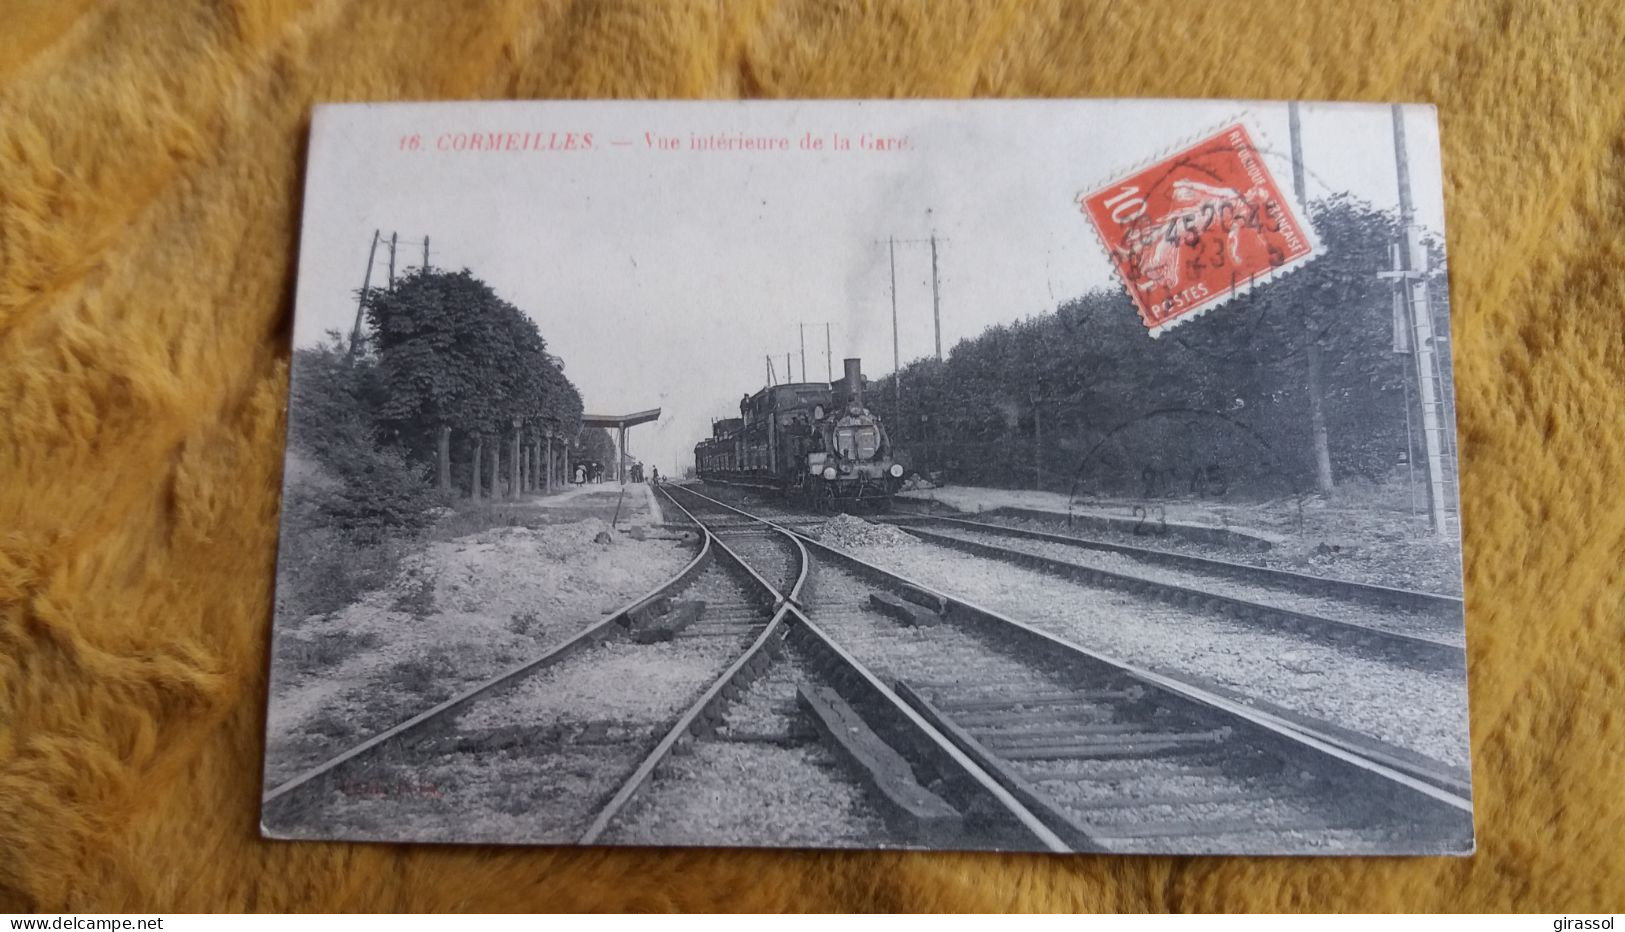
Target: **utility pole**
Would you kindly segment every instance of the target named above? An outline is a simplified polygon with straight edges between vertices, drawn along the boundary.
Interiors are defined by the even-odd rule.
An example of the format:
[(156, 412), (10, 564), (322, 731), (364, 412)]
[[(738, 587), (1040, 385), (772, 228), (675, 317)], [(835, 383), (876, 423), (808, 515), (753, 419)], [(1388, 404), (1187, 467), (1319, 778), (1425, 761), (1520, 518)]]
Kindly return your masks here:
[(826, 376), (828, 381), (833, 382), (832, 367), (831, 336), (831, 324), (826, 321)]
[(395, 265), (398, 233), (392, 232), (389, 248), (388, 275), (389, 289), (393, 291), (395, 284)]
[(1437, 362), (1433, 323), (1426, 279), (1428, 259), (1415, 216), (1411, 193), (1403, 111), (1399, 104), (1392, 106), (1392, 117), (1402, 233), (1395, 256), (1396, 268), (1380, 275), (1393, 281), (1406, 313), (1416, 380), (1428, 481), (1428, 497), (1431, 528), (1437, 537), (1448, 536), (1447, 510), (1450, 505), (1444, 449), (1448, 427), (1442, 413), (1444, 388), (1442, 374)]
[(791, 353), (787, 351), (786, 356), (786, 376), (785, 378), (786, 384), (793, 382), (793, 369), (791, 363)]
[(1034, 421), (1034, 445), (1035, 491), (1043, 491), (1042, 440), (1041, 403), (1045, 384), (1043, 377), (1039, 377), (1029, 391), (1029, 395)]
[(893, 378), (900, 396), (900, 346), (897, 302), (896, 263), (896, 245), (929, 245), (931, 251), (933, 316), (936, 359), (942, 360), (942, 347), (940, 309), (940, 281), (938, 255), (939, 237), (934, 233), (928, 238), (912, 238), (902, 239), (892, 236), (885, 241), (888, 247), (890, 266), (890, 297), (892, 305), (894, 356), (894, 371), (899, 374)]
[(427, 235), (424, 237), (423, 250), (423, 258), (422, 271), (426, 274), (429, 268), (430, 239)]
[(771, 386), (775, 384), (775, 379), (771, 355), (766, 355), (766, 372), (767, 386)]
[(894, 396), (896, 416), (901, 418), (900, 385), (900, 357), (898, 331), (895, 256), (895, 238), (888, 238), (890, 261), (890, 283), (894, 345)]
[(801, 323), (798, 328), (800, 339), (801, 360), (802, 372), (802, 381), (807, 382), (806, 365), (805, 324)]
[(940, 315), (940, 302), (937, 247), (937, 238), (933, 232), (930, 241), (932, 266), (933, 311), (935, 330), (935, 348), (937, 361), (943, 361)]
[(380, 237), (380, 231), (376, 230), (369, 251), (369, 256), (361, 290), (358, 297), (358, 303), (354, 325), (352, 331), (348, 357), (352, 361), (358, 353), (362, 336), (363, 315), (370, 286), (370, 275), (374, 264), (376, 250)]
[[(1311, 319), (1306, 350), (1311, 438), (1316, 468), (1316, 487), (1322, 494), (1333, 491), (1334, 483), (1329, 453), (1329, 441), (1324, 409), (1321, 347), (1318, 334)], [(1301, 131), (1298, 102), (1292, 100), (1289, 104), (1289, 133), (1295, 192), (1300, 206), (1307, 211), (1306, 184), (1301, 142)]]
[(1038, 400), (1035, 396), (1032, 403), (1034, 422), (1034, 456), (1035, 478), (1035, 491), (1043, 491), (1042, 440), (1042, 429), (1040, 408)]

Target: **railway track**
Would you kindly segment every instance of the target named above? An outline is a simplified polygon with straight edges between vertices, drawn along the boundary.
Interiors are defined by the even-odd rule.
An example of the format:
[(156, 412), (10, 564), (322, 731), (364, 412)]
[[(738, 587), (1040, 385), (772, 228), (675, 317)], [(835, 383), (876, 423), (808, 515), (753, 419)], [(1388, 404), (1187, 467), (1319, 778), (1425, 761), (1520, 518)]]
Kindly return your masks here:
[(1385, 610), (1404, 610), (1435, 616), (1459, 628), (1464, 608), (1462, 598), (1433, 593), (1318, 576), (1180, 552), (1086, 537), (1074, 533), (1039, 530), (1021, 525), (1033, 522), (1029, 519), (1013, 518), (1007, 525), (999, 515), (990, 513), (979, 520), (940, 515), (893, 515), (884, 519), (901, 525), (912, 524), (962, 529), (1004, 537), (1053, 543), (1078, 550), (1118, 554), (1148, 566), (1160, 566), (1188, 572), (1195, 578), (1251, 583), (1282, 592), (1337, 599), (1347, 603)]
[[(925, 542), (1024, 567), (1090, 586), (1119, 591), (1182, 608), (1193, 608), (1267, 630), (1292, 633), (1354, 651), (1390, 663), (1426, 669), (1460, 670), (1465, 668), (1464, 646), (1442, 639), (1452, 625), (1444, 619), (1390, 606), (1350, 610), (1328, 595), (1339, 586), (1305, 593), (1313, 577), (1303, 577), (1286, 585), (1249, 581), (1241, 583), (1211, 571), (1205, 574), (1137, 564), (1133, 558), (1119, 557), (1108, 566), (1105, 561), (1090, 558), (1090, 550), (1052, 539), (1002, 533), (989, 527), (965, 527), (973, 522), (957, 522), (940, 529), (927, 530), (909, 523), (897, 524), (903, 531)], [(1461, 631), (1459, 602), (1453, 628)]]
[[(1387, 727), (1380, 722), (1392, 709), (1369, 708), (1358, 720), (1348, 715), (1358, 697), (1348, 696), (1320, 711), (1307, 708), (1306, 704), (1283, 696), (1280, 702), (1271, 700), (1252, 687), (1225, 683), (1201, 674), (1188, 663), (1171, 665), (1168, 660), (1145, 660), (1143, 654), (1138, 662), (1131, 657), (1128, 662), (1145, 669), (1145, 663), (1157, 663), (1152, 671), (1197, 689), (1238, 702), (1312, 738), (1388, 766), (1462, 796), (1471, 794), (1470, 775), (1466, 768), (1417, 751), (1414, 743), (1401, 743), (1376, 737), (1379, 728), (1412, 728), (1411, 716), (1399, 716)], [(748, 501), (752, 511), (788, 528), (818, 536), (827, 516), (814, 517), (799, 511), (785, 509), (776, 502)], [(1048, 612), (1030, 613), (1020, 620), (1043, 627), (1067, 641), (1089, 647), (1092, 628), (1079, 624), (1053, 624)], [(1269, 637), (1303, 638), (1308, 632), (1277, 632), (1253, 625)], [(1061, 581), (1061, 585), (1088, 585), (1086, 581), (1067, 579), (1060, 574), (1047, 574)], [(1102, 651), (1106, 655), (1121, 655), (1124, 646), (1116, 643)], [(1448, 672), (1423, 668), (1420, 672), (1425, 677), (1449, 676)], [(1163, 613), (1189, 611), (1171, 602)], [(1342, 652), (1342, 648), (1330, 643), (1324, 650)], [(1036, 590), (1022, 589), (1029, 601)], [(1402, 667), (1391, 665), (1390, 677)], [(960, 559), (982, 559), (970, 553)], [(1098, 599), (1106, 597), (1087, 593), (1087, 598)], [(939, 579), (938, 586), (951, 586)]]
[[(870, 844), (917, 846), (1065, 851), (1073, 849), (1020, 801), (803, 612), (800, 607), (811, 562), (803, 562), (803, 582), (788, 591), (783, 604), (786, 618), (773, 654), (788, 662), (767, 676), (760, 696), (731, 693), (726, 698), (741, 700), (744, 721), (753, 719), (751, 703), (770, 705), (771, 729), (791, 729), (790, 718), (813, 716), (830, 742), (843, 746), (846, 769), (859, 772), (890, 831), (886, 836), (867, 839)], [(729, 546), (738, 539), (755, 546), (767, 532), (795, 542), (805, 556), (805, 541), (798, 535), (679, 485), (660, 489), (690, 519)], [(720, 702), (701, 726), (690, 731), (693, 739), (719, 735), (723, 741), (736, 737), (741, 729)], [(786, 704), (793, 684), (801, 707), (793, 714)], [(762, 833), (758, 825), (743, 836), (759, 844)], [(799, 693), (824, 697), (816, 710)], [(919, 794), (920, 789), (947, 805), (949, 812)], [(632, 829), (608, 840), (640, 836)], [(846, 740), (856, 733), (873, 740)], [(846, 716), (830, 716), (831, 706)]]
[[(794, 600), (805, 583), (809, 560), (798, 537), (751, 521), (696, 521), (704, 530), (698, 555), (677, 576), (540, 657), (483, 682), (266, 791), (265, 831), (277, 837), (338, 833), (361, 840), (520, 841), (538, 843), (688, 843), (713, 836), (713, 821), (661, 836), (666, 811), (697, 768), (685, 765), (724, 744), (782, 743), (797, 751), (794, 778), (819, 782), (843, 821), (838, 827), (797, 821), (808, 809), (783, 782), (732, 779), (733, 788), (781, 794), (777, 805), (762, 805), (737, 843), (1026, 848), (1060, 851), (1067, 847), (942, 736), (922, 734), (923, 720), (795, 613)], [(888, 735), (916, 741), (931, 790), (885, 783), (885, 761), (868, 760), (869, 770), (839, 760), (805, 731), (809, 716), (827, 731), (847, 732), (840, 715), (874, 722)], [(684, 620), (680, 627), (661, 628), (671, 617)]]
[[(892, 684), (895, 692), (1076, 851), (1264, 852), (1288, 847), (1342, 853), (1372, 853), (1420, 848), (1456, 853), (1471, 847), (1471, 802), (1464, 796), (1361, 756), (1217, 694), (1111, 660), (982, 607), (946, 595), (812, 540), (804, 540), (817, 566), (799, 610), (864, 665)], [(748, 513), (714, 502), (744, 519)]]
[[(895, 526), (923, 542), (1027, 568), (1087, 586), (1117, 591), (1181, 608), (1195, 609), (1268, 631), (1293, 634), (1386, 662), (1419, 669), (1458, 671), (1465, 669), (1463, 600), (1426, 593), (1310, 576), (1214, 559), (969, 520), (934, 516), (890, 516), (875, 520)], [(752, 503), (792, 529), (807, 529), (813, 516)]]
[[(263, 797), (267, 832), (297, 838), (301, 825), (340, 827), (368, 839), (433, 837), (442, 841), (592, 841), (706, 705), (766, 662), (764, 652), (784, 614), (777, 591), (708, 534), (693, 560), (673, 578), (544, 654), (473, 687), (268, 790)], [(643, 679), (635, 694), (619, 688), (618, 676)]]

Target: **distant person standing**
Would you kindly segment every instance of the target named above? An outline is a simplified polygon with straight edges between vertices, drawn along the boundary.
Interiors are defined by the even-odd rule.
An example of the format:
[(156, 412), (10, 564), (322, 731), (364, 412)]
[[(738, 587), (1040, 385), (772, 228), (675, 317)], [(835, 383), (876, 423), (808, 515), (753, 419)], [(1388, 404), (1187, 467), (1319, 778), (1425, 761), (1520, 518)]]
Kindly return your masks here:
[(583, 485), (586, 481), (586, 467), (581, 464), (576, 464), (575, 471), (574, 481), (576, 485)]
[(657, 485), (660, 483), (660, 475), (658, 471), (658, 467), (651, 467), (651, 483)]

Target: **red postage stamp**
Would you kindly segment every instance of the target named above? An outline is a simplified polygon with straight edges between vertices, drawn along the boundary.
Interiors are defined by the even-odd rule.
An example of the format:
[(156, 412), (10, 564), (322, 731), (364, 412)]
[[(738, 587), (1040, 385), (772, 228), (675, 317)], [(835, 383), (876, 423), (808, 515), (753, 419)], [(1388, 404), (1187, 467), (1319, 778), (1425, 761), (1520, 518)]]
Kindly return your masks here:
[(1083, 212), (1093, 224), (1109, 257), (1152, 336), (1156, 336), (1316, 257), (1322, 250), (1311, 226), (1300, 216), (1302, 208), (1284, 196), (1255, 144), (1255, 134), (1239, 120), (1145, 168), (1077, 198)]

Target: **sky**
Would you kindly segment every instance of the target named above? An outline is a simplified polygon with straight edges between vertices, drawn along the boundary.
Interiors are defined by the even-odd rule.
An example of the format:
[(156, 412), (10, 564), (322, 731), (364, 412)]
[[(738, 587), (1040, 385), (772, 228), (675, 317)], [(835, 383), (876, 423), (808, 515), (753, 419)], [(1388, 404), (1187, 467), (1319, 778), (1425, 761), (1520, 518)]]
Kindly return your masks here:
[[(769, 355), (779, 381), (803, 379), (802, 332), (807, 380), (820, 381), (854, 355), (872, 380), (894, 370), (890, 240), (895, 244), (898, 356), (904, 362), (934, 353), (930, 237), (936, 236), (943, 351), (993, 325), (1042, 314), (1090, 290), (1116, 286), (1103, 250), (1074, 200), (1245, 113), (1279, 186), (1290, 189), (1287, 106), (1282, 102), (1128, 101), (749, 102), (550, 102), (335, 105), (319, 107), (310, 143), (294, 328), (295, 346), (314, 346), (328, 330), (350, 331), (374, 230), (398, 234), (397, 272), (418, 266), (428, 236), (431, 267), (469, 270), (534, 319), (591, 413), (617, 414), (661, 407), (661, 419), (630, 431), (629, 452), (666, 474), (678, 474), (714, 418), (736, 415), (740, 397), (765, 385)], [(1301, 104), (1302, 142), (1309, 199), (1346, 192), (1386, 209), (1398, 206), (1391, 112), (1386, 104)], [(1416, 220), (1431, 231), (1443, 233), (1442, 183), (1435, 110), (1415, 104), (1404, 111)], [(386, 282), (388, 249), (381, 245), (370, 270), (374, 287)], [(784, 141), (788, 148), (742, 149), (743, 138)], [(732, 148), (693, 148), (720, 135)]]

